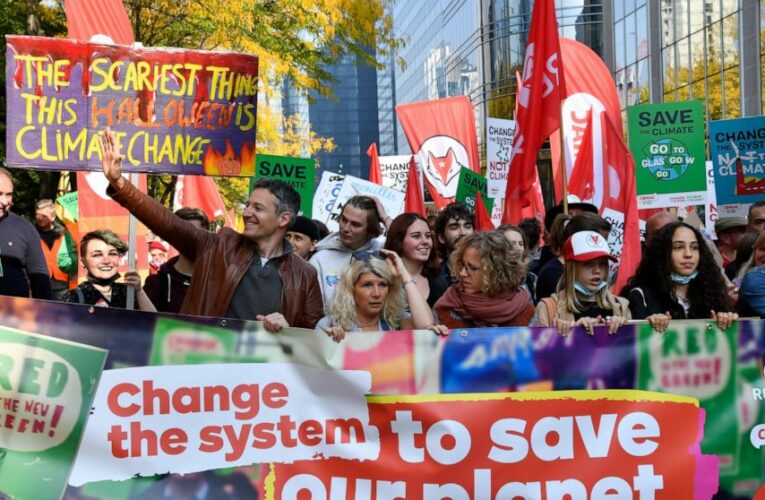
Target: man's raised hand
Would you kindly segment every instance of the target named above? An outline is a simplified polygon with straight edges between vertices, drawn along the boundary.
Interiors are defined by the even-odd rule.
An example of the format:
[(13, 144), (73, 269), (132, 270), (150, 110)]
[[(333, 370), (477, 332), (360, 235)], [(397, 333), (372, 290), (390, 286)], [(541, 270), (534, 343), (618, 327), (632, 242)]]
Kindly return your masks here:
[(114, 135), (108, 126), (104, 131), (100, 141), (100, 145), (101, 151), (103, 172), (111, 184), (116, 188), (121, 188), (125, 181), (122, 175), (122, 168), (121, 168), (123, 157), (119, 151), (119, 147), (116, 143)]

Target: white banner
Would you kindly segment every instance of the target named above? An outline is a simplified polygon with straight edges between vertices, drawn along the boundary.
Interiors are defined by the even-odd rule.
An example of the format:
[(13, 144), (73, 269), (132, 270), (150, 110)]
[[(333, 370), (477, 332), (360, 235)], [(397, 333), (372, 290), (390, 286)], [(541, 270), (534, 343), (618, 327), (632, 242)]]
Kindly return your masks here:
[(489, 198), (504, 198), (506, 189), (507, 177), (513, 138), (516, 122), (511, 120), (487, 117), (486, 126), (487, 175), (487, 193)]
[(312, 213), (313, 218), (326, 224), (329, 219), (336, 200), (342, 186), (345, 176), (333, 172), (323, 171), (319, 184), (314, 195)]
[(329, 218), (326, 224), (331, 233), (339, 230), (338, 220), (344, 204), (352, 197), (358, 195), (377, 197), (382, 203), (387, 215), (394, 218), (403, 212), (405, 195), (402, 192), (355, 177), (351, 176), (345, 176), (342, 186), (340, 190)]
[(70, 481), (75, 486), (95, 481), (129, 479), (137, 474), (148, 476), (170, 472), (181, 474), (253, 464), (339, 457), (357, 460), (374, 460), (379, 454), (379, 435), (376, 427), (370, 426), (366, 395), (372, 386), (369, 372), (320, 370), (292, 364), (234, 364), (186, 365), (126, 368), (103, 372)]

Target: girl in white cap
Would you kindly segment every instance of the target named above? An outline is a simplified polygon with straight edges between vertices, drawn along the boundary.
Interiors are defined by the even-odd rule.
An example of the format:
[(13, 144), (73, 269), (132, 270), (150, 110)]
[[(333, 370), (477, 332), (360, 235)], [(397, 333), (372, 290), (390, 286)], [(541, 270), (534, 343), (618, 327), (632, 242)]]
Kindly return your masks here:
[(555, 326), (561, 335), (568, 335), (574, 326), (582, 326), (588, 334), (593, 335), (595, 325), (606, 325), (610, 335), (614, 333), (631, 318), (628, 301), (611, 293), (608, 289), (609, 260), (616, 260), (611, 254), (605, 238), (599, 233), (592, 231), (579, 231), (568, 238), (561, 249), (565, 264), (565, 270), (557, 286), (557, 292), (541, 300), (537, 306), (533, 326)]

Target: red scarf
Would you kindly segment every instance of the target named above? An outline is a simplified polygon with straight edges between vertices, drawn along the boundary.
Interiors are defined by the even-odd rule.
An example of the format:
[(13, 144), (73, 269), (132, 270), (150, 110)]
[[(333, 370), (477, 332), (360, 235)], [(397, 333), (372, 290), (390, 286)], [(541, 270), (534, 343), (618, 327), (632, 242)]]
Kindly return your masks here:
[(442, 297), (435, 304), (435, 310), (446, 310), (447, 314), (452, 311), (462, 317), (465, 321), (478, 327), (497, 326), (507, 326), (532, 304), (530, 293), (524, 288), (514, 289), (491, 297), (482, 292), (474, 293), (465, 293), (460, 290), (458, 283), (448, 288)]

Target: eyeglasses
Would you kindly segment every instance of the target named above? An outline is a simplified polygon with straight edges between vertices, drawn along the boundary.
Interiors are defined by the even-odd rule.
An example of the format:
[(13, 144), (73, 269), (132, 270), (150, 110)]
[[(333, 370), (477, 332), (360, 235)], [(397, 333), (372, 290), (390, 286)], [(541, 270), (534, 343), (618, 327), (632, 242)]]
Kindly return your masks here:
[(364, 261), (368, 261), (373, 258), (381, 260), (386, 260), (386, 255), (379, 251), (357, 251), (352, 254), (352, 258), (357, 260)]
[(469, 277), (470, 276), (474, 276), (480, 269), (480, 268), (464, 262), (460, 262), (459, 264), (458, 262), (459, 270), (460, 271), (465, 270)]

